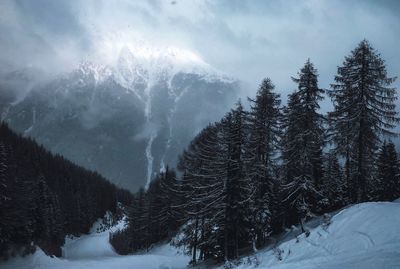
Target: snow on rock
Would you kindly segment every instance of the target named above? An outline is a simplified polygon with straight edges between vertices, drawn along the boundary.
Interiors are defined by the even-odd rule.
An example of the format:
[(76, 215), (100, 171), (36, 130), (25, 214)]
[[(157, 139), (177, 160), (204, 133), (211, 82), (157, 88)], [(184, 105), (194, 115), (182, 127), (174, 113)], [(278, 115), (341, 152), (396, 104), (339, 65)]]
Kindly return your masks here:
[(292, 268), (305, 269), (303, 268), (320, 268), (328, 269), (332, 268), (361, 268), (365, 269), (388, 268), (400, 268), (400, 204), (387, 202), (373, 202), (354, 205), (341, 211), (332, 217), (330, 226), (319, 226), (311, 230), (308, 238), (303, 234), (297, 238), (283, 243), (271, 250), (260, 251), (253, 259), (258, 261), (249, 263), (246, 259), (236, 268), (240, 269), (261, 268), (281, 269)]
[(93, 227), (90, 234), (82, 236), (78, 238), (68, 238), (63, 248), (63, 258), (52, 258), (48, 256), (39, 248), (34, 254), (26, 257), (19, 257), (13, 258), (2, 264), (0, 262), (0, 268), (5, 269), (86, 269), (92, 268), (101, 269), (136, 269), (185, 268), (189, 261), (189, 257), (183, 254), (176, 248), (168, 244), (159, 245), (148, 252), (137, 255), (119, 256), (108, 242), (109, 232), (124, 228), (126, 221), (122, 220), (115, 226), (103, 232), (96, 232), (97, 228), (100, 224), (100, 219)]

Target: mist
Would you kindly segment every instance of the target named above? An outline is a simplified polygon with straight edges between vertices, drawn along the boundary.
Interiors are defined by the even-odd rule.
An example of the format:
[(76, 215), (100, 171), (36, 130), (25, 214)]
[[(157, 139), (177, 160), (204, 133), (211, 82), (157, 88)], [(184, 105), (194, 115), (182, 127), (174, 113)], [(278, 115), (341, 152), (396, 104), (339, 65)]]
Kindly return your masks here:
[(205, 0), (187, 1), (183, 0), (173, 1), (159, 0), (137, 1), (120, 0), (114, 1), (53, 1), (47, 0), (29, 1), (19, 0), (13, 1), (5, 0), (0, 3), (0, 50), (1, 70), (35, 67), (53, 73), (64, 72), (73, 68), (82, 60), (93, 60), (108, 63), (114, 61), (120, 49), (125, 45), (151, 44), (153, 46), (174, 46), (192, 51), (207, 63), (219, 70), (246, 83), (244, 95), (254, 95), (261, 78), (270, 77), (284, 96), (294, 88), (291, 78), (309, 57), (319, 70), (321, 86), (327, 88), (332, 81), (337, 67), (355, 46), (364, 38), (368, 39), (386, 60), (389, 74), (396, 77), (399, 73), (400, 67), (397, 45), (400, 40), (399, 16), (400, 4), (396, 1), (301, 1), (217, 1)]

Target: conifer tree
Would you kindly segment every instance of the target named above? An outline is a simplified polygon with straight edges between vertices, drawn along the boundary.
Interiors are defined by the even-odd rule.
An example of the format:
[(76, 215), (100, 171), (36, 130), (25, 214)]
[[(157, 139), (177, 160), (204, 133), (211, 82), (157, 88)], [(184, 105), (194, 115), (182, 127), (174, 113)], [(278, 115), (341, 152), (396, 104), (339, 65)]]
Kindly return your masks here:
[(7, 188), (7, 169), (8, 171), (7, 150), (6, 145), (0, 141), (0, 208), (3, 203), (8, 199)]
[(287, 196), (285, 199), (289, 204), (292, 211), (290, 215), (294, 216), (294, 221), (304, 221), (304, 219), (319, 209), (318, 204), (322, 197), (320, 190), (322, 186), (322, 149), (324, 142), (323, 116), (317, 111), (320, 109), (318, 102), (324, 99), (322, 95), (324, 91), (318, 87), (317, 71), (309, 59), (299, 73), (299, 78), (293, 78), (293, 80), (298, 86), (297, 90), (289, 96), (288, 106), (285, 110), (285, 133), (283, 139), (283, 155), (285, 174), (285, 187), (287, 190)]
[(47, 185), (43, 175), (40, 175), (37, 184), (37, 199), (36, 201), (37, 205), (35, 217), (37, 218), (36, 223), (37, 223), (36, 228), (37, 227), (35, 236), (38, 238), (38, 243), (49, 255), (53, 254), (57, 256), (61, 256), (61, 250), (59, 246), (64, 243), (64, 232), (62, 227), (63, 221), (57, 197), (51, 191)]
[(380, 150), (377, 160), (377, 176), (376, 180), (371, 179), (371, 187), (369, 188), (372, 199), (391, 201), (400, 197), (399, 163), (394, 143), (392, 142), (386, 143), (385, 141)]
[(324, 199), (324, 209), (330, 211), (335, 210), (342, 207), (348, 203), (347, 198), (347, 183), (343, 174), (342, 168), (339, 163), (337, 156), (333, 151), (327, 154), (324, 167), (323, 189)]
[(393, 135), (392, 128), (400, 121), (395, 110), (396, 90), (390, 86), (396, 79), (388, 77), (384, 61), (365, 39), (345, 58), (342, 66), (338, 70), (332, 89), (329, 93), (334, 104), (334, 110), (330, 115), (332, 134), (336, 147), (337, 152), (346, 157), (348, 185), (351, 191), (351, 198), (354, 203), (366, 200), (367, 196), (367, 184), (370, 178), (377, 145), (379, 144), (381, 135)]
[(250, 181), (245, 172), (245, 163), (243, 155), (246, 135), (246, 114), (239, 100), (236, 106), (225, 118), (222, 123), (223, 127), (223, 134), (225, 145), (227, 161), (225, 185), (226, 190), (225, 207), (225, 217), (223, 225), (224, 231), (224, 251), (226, 260), (236, 259), (239, 255), (239, 245), (246, 246), (251, 242), (251, 229), (250, 225), (251, 211), (249, 207), (253, 189)]
[[(180, 243), (188, 246), (192, 254), (192, 263), (196, 263), (197, 258), (196, 254), (199, 249), (205, 256), (214, 255), (216, 257), (223, 255), (223, 239), (221, 232), (225, 210), (224, 211), (226, 194), (225, 188), (227, 159), (223, 149), (221, 129), (222, 124), (213, 124), (203, 129), (184, 152), (180, 158), (178, 168), (184, 175), (182, 179), (182, 186), (181, 190), (184, 203), (182, 207), (187, 217), (186, 220), (187, 224), (184, 229), (185, 237)], [(208, 237), (200, 235), (210, 234)], [(213, 245), (213, 249), (208, 248)]]
[(265, 244), (268, 234), (271, 233), (271, 219), (278, 217), (273, 215), (277, 208), (272, 208), (273, 202), (276, 198), (273, 188), (276, 180), (275, 172), (277, 165), (276, 161), (279, 148), (279, 139), (281, 134), (280, 125), (281, 114), (280, 107), (281, 102), (279, 94), (274, 93), (274, 86), (269, 78), (265, 78), (262, 82), (254, 100), (249, 98), (251, 105), (251, 110), (249, 114), (249, 135), (246, 141), (246, 153), (247, 173), (251, 180), (254, 187), (254, 195), (252, 201), (252, 213), (255, 244), (255, 247), (259, 247)]

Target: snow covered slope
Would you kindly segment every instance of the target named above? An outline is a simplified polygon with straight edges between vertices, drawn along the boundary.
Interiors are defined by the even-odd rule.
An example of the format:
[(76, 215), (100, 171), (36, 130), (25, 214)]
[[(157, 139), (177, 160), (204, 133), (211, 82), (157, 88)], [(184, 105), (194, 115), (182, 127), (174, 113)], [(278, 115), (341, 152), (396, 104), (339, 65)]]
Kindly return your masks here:
[[(295, 268), (300, 269), (322, 268), (327, 269), (344, 269), (348, 268), (377, 269), (385, 268), (390, 269), (400, 268), (400, 202), (378, 202), (358, 204), (343, 210), (333, 216), (329, 225), (322, 225), (310, 230), (310, 235), (307, 237), (303, 234), (291, 240), (282, 243), (273, 249), (260, 250), (257, 254), (243, 259), (241, 264), (234, 267), (238, 269), (264, 268), (281, 269)], [(52, 268), (56, 269), (109, 268), (149, 269), (154, 268), (185, 268), (189, 261), (189, 257), (179, 253), (177, 249), (167, 244), (158, 247), (147, 253), (125, 256), (119, 256), (112, 249), (108, 242), (108, 231), (100, 233), (94, 233), (77, 239), (69, 240), (64, 247), (64, 258), (51, 258), (47, 256), (40, 250), (33, 255), (23, 258), (15, 258), (3, 264), (0, 263), (0, 269), (20, 269), (24, 268), (43, 269)], [(111, 229), (121, 228), (123, 224)]]
[(168, 244), (164, 244), (154, 248), (150, 252), (140, 255), (121, 256), (115, 253), (108, 241), (110, 231), (114, 231), (124, 227), (124, 222), (120, 222), (119, 224), (103, 232), (97, 233), (94, 227), (89, 235), (85, 235), (78, 238), (68, 239), (63, 249), (63, 258), (52, 258), (47, 256), (40, 248), (32, 255), (22, 258), (20, 257), (12, 259), (3, 264), (0, 262), (0, 269), (87, 269), (91, 268), (102, 269), (140, 269), (181, 268), (185, 268), (189, 261), (189, 257), (180, 253), (178, 249)]
[(243, 263), (236, 267), (239, 269), (262, 268), (280, 269), (295, 268), (299, 269), (318, 268), (331, 269), (360, 268), (364, 269), (393, 268), (400, 268), (400, 202), (376, 202), (359, 204), (343, 210), (332, 217), (330, 226), (320, 226), (310, 231), (308, 238), (303, 234), (296, 238), (281, 244), (276, 249), (260, 251), (254, 256), (248, 259), (243, 259)]

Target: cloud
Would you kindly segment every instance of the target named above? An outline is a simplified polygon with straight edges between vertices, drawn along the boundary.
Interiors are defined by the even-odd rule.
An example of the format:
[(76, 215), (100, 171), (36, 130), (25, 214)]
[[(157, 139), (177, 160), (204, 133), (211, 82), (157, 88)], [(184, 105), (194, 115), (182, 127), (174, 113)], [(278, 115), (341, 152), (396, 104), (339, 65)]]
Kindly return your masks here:
[(389, 74), (398, 76), (400, 68), (400, 56), (397, 48), (400, 41), (400, 2), (393, 0), (380, 1), (310, 0), (303, 1), (287, 0), (270, 1), (214, 0), (118, 0), (114, 1), (98, 0), (79, 0), (63, 1), (41, 0), (36, 1), (20, 0), (3, 0), (0, 4), (0, 59), (4, 65), (20, 67), (26, 65), (37, 65), (50, 70), (61, 70), (70, 68), (84, 57), (97, 58), (107, 42), (136, 42), (142, 40), (153, 43), (188, 48), (202, 56), (204, 60), (215, 67), (249, 83), (247, 94), (253, 94), (262, 78), (268, 75), (274, 81), (278, 90), (285, 94), (294, 88), (289, 76), (294, 76), (309, 57), (319, 70), (321, 87), (329, 87), (338, 66), (346, 55), (364, 38), (369, 39), (387, 61)]

